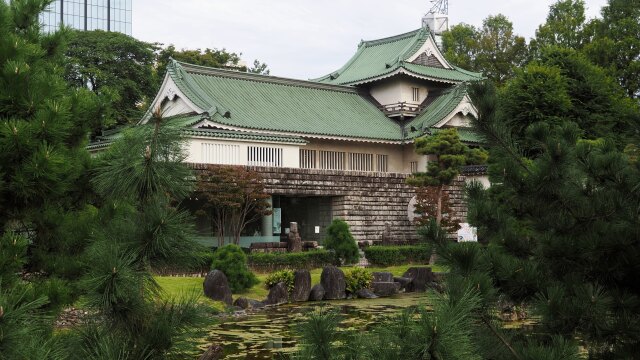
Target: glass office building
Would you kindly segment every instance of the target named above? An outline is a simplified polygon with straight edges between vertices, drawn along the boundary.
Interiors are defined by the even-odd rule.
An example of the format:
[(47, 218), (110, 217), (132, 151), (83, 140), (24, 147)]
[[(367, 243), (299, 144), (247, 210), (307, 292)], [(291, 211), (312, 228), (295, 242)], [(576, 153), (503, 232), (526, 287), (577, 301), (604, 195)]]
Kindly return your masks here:
[(120, 32), (128, 35), (132, 35), (132, 0), (55, 0), (41, 15), (41, 21), (46, 31), (54, 31), (62, 24), (81, 30), (99, 30)]

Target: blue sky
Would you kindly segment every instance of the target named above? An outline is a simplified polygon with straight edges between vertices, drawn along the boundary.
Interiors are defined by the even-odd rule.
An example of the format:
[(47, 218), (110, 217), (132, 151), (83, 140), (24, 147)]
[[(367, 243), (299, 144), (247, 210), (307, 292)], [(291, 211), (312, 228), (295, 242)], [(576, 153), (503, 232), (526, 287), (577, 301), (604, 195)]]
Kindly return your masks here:
[[(335, 70), (348, 60), (361, 40), (375, 39), (413, 30), (420, 26), (422, 16), (432, 7), (429, 0), (344, 0), (270, 0), (134, 0), (133, 5), (133, 36), (141, 40), (175, 45), (179, 48), (225, 48), (230, 51), (241, 52), (243, 60), (250, 64), (257, 58), (269, 65), (272, 75), (304, 79), (317, 77)], [(545, 19), (552, 0), (449, 0), (449, 15), (451, 24), (464, 23), (480, 26), (485, 17), (501, 13), (505, 15), (514, 23), (516, 33), (528, 38), (534, 35), (536, 29)], [(606, 0), (585, 0), (588, 18), (597, 17)]]

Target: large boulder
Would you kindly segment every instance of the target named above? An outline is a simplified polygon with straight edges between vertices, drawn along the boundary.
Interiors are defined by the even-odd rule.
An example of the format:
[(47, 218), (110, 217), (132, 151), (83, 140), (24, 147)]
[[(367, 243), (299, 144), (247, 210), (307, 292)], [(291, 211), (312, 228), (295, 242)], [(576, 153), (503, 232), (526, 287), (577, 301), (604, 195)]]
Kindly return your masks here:
[(222, 301), (228, 305), (232, 305), (232, 294), (228, 282), (226, 275), (220, 270), (211, 270), (206, 276), (203, 284), (203, 288), (205, 296), (217, 301)]
[(395, 277), (394, 276), (393, 281), (398, 283), (400, 284), (400, 288), (402, 291), (402, 289), (406, 290), (409, 285), (411, 284), (412, 280), (411, 278), (401, 277)]
[(311, 278), (310, 274), (308, 270), (296, 270), (294, 273), (294, 286), (291, 298), (292, 302), (304, 302), (309, 300), (309, 296), (311, 291)]
[(323, 269), (321, 276), (321, 284), (325, 290), (325, 294), (324, 299), (328, 300), (345, 299), (346, 297), (346, 285), (344, 273), (343, 274), (342, 270), (334, 266), (328, 266)]
[(311, 288), (309, 299), (311, 301), (319, 301), (323, 300), (325, 295), (325, 291), (322, 285), (321, 284), (317, 284)]
[(373, 272), (372, 275), (372, 282), (393, 282), (394, 280), (393, 278), (393, 274), (389, 272)]
[(378, 298), (378, 296), (374, 294), (371, 290), (364, 288), (362, 289), (361, 289), (356, 292), (356, 296), (359, 298), (369, 299), (373, 299)]
[(250, 309), (257, 309), (262, 308), (266, 305), (262, 302), (257, 300), (245, 298), (246, 297), (240, 297), (234, 301), (233, 305), (245, 310)]
[(382, 297), (391, 296), (397, 294), (400, 289), (400, 284), (395, 282), (372, 282), (370, 287), (375, 295)]
[(265, 304), (270, 305), (277, 305), (287, 303), (289, 298), (286, 283), (281, 282), (271, 287), (268, 295), (266, 301), (265, 299)]
[(403, 277), (411, 279), (411, 283), (407, 285), (406, 290), (408, 292), (423, 292), (427, 290), (433, 284), (437, 282), (434, 274), (430, 267), (411, 267), (404, 273)]

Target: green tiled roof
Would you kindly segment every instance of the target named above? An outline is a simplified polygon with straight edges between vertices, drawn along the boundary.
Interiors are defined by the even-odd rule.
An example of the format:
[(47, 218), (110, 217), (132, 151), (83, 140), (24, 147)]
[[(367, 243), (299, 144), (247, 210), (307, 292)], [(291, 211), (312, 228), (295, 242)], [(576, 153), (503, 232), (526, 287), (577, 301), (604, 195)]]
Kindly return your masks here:
[(435, 125), (452, 112), (460, 103), (466, 95), (466, 84), (461, 84), (443, 91), (440, 95), (434, 98), (427, 106), (422, 113), (408, 123), (407, 127), (413, 127), (416, 129), (424, 131)]
[(341, 86), (230, 71), (197, 66), (174, 61), (169, 66), (168, 72), (180, 90), (198, 107), (208, 113), (212, 121), (226, 126), (257, 130), (381, 140), (402, 140), (402, 128), (389, 119), (353, 87)]
[(477, 80), (481, 78), (481, 74), (471, 72), (454, 67), (454, 69), (445, 69), (411, 63), (404, 61), (415, 53), (431, 36), (427, 29), (422, 28), (411, 32), (383, 39), (362, 42), (354, 56), (340, 69), (330, 74), (313, 80), (324, 83), (339, 84), (355, 84), (386, 76), (400, 69), (410, 74), (429, 78), (433, 80), (457, 83), (457, 82)]
[(458, 127), (457, 130), (461, 141), (469, 143), (482, 144), (483, 142), (481, 136), (472, 128), (464, 128)]

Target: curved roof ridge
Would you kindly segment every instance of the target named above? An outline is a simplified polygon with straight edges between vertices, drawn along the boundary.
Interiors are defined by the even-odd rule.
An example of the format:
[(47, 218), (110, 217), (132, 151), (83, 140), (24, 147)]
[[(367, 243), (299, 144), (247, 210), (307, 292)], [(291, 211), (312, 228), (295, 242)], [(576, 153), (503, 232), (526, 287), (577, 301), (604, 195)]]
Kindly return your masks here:
[(243, 80), (263, 82), (291, 86), (295, 86), (311, 88), (331, 91), (335, 91), (351, 93), (358, 93), (358, 90), (350, 86), (320, 83), (314, 81), (288, 78), (237, 71), (233, 70), (202, 66), (174, 60), (175, 63), (179, 66), (187, 73), (193, 73), (203, 75), (218, 76)]
[(418, 29), (414, 30), (404, 33), (388, 37), (378, 39), (362, 41), (359, 46), (367, 47), (380, 45), (381, 44), (385, 44), (391, 42), (402, 40), (411, 37), (413, 37), (417, 34), (423, 30), (423, 27)]

